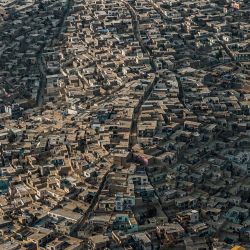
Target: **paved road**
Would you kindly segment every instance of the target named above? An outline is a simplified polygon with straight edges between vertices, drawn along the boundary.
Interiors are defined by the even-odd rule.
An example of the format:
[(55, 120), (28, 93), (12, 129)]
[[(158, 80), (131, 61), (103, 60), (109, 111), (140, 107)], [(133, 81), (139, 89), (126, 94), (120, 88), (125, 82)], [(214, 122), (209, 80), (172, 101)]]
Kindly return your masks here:
[[(99, 197), (104, 187), (106, 186), (107, 178), (112, 169), (112, 165), (111, 168), (107, 170), (103, 177), (101, 182), (96, 193), (93, 198), (90, 204), (90, 205), (86, 211), (84, 215), (78, 223), (78, 226), (76, 231), (80, 230), (84, 226), (86, 222), (89, 218), (99, 200)], [(96, 165), (101, 162), (102, 159), (99, 159), (92, 165)], [(109, 154), (105, 156), (105, 158), (111, 165), (111, 163), (108, 159), (109, 155), (110, 157), (110, 152)]]
[[(145, 53), (150, 56), (150, 61), (152, 69), (152, 70), (155, 74), (155, 78), (154, 79), (148, 87), (143, 96), (139, 102), (138, 106), (134, 109), (133, 119), (131, 128), (130, 132), (129, 145), (129, 150), (131, 151), (134, 145), (136, 144), (137, 140), (137, 128), (138, 122), (141, 112), (141, 108), (142, 106), (149, 97), (159, 79), (157, 75), (157, 70), (154, 63), (155, 58), (152, 52), (148, 50), (146, 46), (144, 44), (142, 39), (141, 38), (139, 28), (139, 23), (136, 12), (132, 6), (129, 3), (122, 1), (129, 10), (133, 20), (132, 20), (134, 32), (135, 36), (139, 42), (142, 50)], [(154, 191), (155, 196), (158, 207), (161, 209), (164, 214), (166, 214), (163, 208), (163, 204), (162, 204), (161, 200), (156, 191)], [(153, 186), (153, 184), (150, 178), (148, 173), (147, 168), (145, 168), (147, 176), (148, 176), (149, 183)]]
[[(140, 116), (141, 108), (144, 103), (149, 97), (154, 87), (158, 81), (158, 77), (156, 76), (155, 78), (148, 87), (141, 99), (140, 99), (138, 104), (135, 108), (133, 114), (133, 118), (131, 127), (130, 131), (129, 142), (129, 150), (131, 151), (133, 147), (137, 142), (137, 127), (139, 116)], [(144, 43), (142, 39), (140, 34), (138, 16), (134, 8), (127, 2), (123, 0), (120, 1), (126, 6), (129, 11), (132, 18), (132, 23), (134, 35), (137, 40), (138, 41), (143, 52), (145, 54), (150, 57), (150, 62), (152, 69), (152, 70), (156, 75), (156, 70), (154, 62), (155, 59), (154, 56)]]
[[(43, 104), (46, 86), (47, 84), (47, 80), (46, 75), (47, 77), (46, 67), (43, 56), (44, 49), (47, 45), (49, 43), (45, 43), (47, 44), (42, 45), (40, 49), (37, 54), (37, 61), (38, 69), (40, 73), (40, 82), (38, 91), (37, 96), (37, 104), (40, 108)], [(70, 9), (73, 3), (73, 0), (68, 0), (66, 6), (66, 8), (62, 17), (58, 28), (58, 32), (55, 33), (51, 40), (49, 45), (52, 46), (53, 46), (56, 40), (62, 32), (64, 25), (66, 19), (69, 14)]]
[[(106, 183), (108, 174), (111, 172), (112, 168), (111, 166), (110, 170), (109, 168), (104, 175), (100, 185), (99, 184), (98, 190), (95, 195), (91, 202), (91, 203), (84, 215), (78, 224), (78, 228), (82, 228), (90, 216), (99, 199), (99, 197)], [(137, 108), (135, 108), (134, 117), (133, 122), (132, 120), (131, 133), (129, 134), (136, 134), (137, 130), (137, 124), (140, 113), (140, 108), (143, 103), (149, 96), (155, 84), (158, 81), (156, 77), (152, 82), (152, 83), (147, 90), (144, 95)], [(141, 45), (142, 50), (147, 51), (145, 52), (149, 54), (149, 53), (144, 46), (140, 37), (140, 35), (138, 27), (138, 22), (137, 17), (134, 10), (133, 9), (130, 5), (123, 1), (122, 1), (129, 9), (131, 13), (135, 37), (138, 39)], [(105, 97), (101, 100), (104, 101), (110, 98), (111, 97)], [(117, 90), (117, 91), (121, 91), (122, 87)], [(105, 159), (107, 159), (110, 154), (105, 157)], [(93, 164), (96, 165), (100, 160)], [(132, 144), (129, 146), (132, 147)]]
[(40, 108), (42, 106), (44, 98), (45, 90), (47, 81), (46, 77), (47, 73), (46, 72), (46, 68), (43, 62), (42, 53), (43, 50), (38, 54), (37, 59), (37, 63), (40, 74), (40, 83), (38, 91), (37, 100), (37, 104)]

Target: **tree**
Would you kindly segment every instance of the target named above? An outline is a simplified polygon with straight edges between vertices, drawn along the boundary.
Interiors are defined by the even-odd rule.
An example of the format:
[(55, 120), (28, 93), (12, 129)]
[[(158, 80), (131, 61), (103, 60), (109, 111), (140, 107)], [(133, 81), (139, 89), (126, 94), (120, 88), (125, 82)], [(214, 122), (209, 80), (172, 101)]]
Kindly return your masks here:
[(44, 11), (45, 10), (45, 6), (43, 5), (44, 4), (40, 2), (38, 6), (38, 9)]
[(8, 139), (9, 143), (13, 143), (14, 142), (16, 138), (15, 134), (11, 131), (9, 134)]
[(222, 56), (223, 58), (223, 53), (221, 48), (216, 55), (216, 58), (219, 60)]

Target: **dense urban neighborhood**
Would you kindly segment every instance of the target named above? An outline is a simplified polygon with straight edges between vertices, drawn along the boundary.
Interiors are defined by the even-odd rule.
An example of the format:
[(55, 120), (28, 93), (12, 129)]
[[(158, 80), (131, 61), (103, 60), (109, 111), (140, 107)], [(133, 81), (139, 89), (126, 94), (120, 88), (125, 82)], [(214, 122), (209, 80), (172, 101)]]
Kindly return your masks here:
[(0, 0), (0, 250), (94, 250), (109, 249), (114, 250), (250, 250), (250, 4), (249, 0), (38, 0)]

